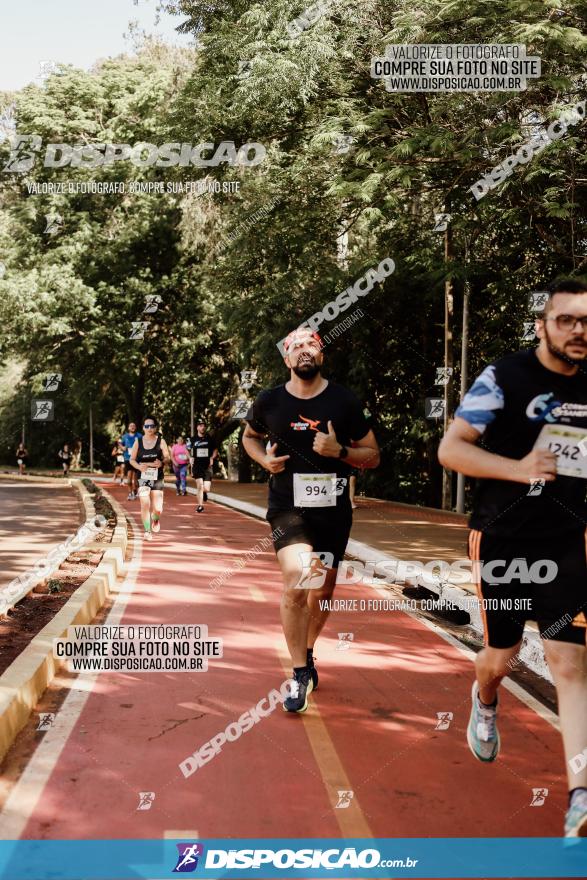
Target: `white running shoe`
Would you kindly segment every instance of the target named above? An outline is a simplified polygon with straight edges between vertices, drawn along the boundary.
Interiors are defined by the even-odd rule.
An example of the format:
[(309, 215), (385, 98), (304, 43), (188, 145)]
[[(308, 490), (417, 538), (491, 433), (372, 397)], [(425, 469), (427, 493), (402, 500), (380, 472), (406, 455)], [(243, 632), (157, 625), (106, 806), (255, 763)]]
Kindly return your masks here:
[(587, 790), (583, 789), (579, 789), (573, 793), (570, 806), (566, 814), (565, 823), (565, 837), (570, 838), (583, 837), (587, 837)]
[(467, 741), (472, 752), (477, 759), (483, 762), (489, 762), (494, 761), (500, 751), (500, 737), (496, 726), (497, 706), (489, 707), (482, 704), (479, 699), (479, 687), (476, 680), (472, 687), (472, 708), (467, 733)]

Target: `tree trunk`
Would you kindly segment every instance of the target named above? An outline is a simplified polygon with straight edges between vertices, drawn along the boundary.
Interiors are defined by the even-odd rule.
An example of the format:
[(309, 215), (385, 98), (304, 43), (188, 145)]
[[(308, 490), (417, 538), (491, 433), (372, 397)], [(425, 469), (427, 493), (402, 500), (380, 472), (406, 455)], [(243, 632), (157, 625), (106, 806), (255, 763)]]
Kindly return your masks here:
[[(139, 373), (132, 398), (132, 405), (131, 420), (134, 421), (139, 429), (142, 424), (144, 414), (143, 409), (143, 404), (145, 388), (147, 364), (143, 363), (140, 368)], [(154, 415), (157, 416), (156, 412)]]

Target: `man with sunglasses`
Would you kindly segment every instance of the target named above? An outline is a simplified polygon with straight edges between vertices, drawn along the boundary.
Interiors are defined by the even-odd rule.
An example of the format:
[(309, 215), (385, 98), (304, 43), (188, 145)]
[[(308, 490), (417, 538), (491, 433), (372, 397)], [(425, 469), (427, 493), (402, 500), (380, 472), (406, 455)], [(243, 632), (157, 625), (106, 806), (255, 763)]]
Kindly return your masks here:
[(476, 655), (476, 678), (472, 690), (472, 710), (467, 733), (468, 745), (478, 761), (493, 762), (501, 749), (496, 722), (499, 685), (519, 650), (526, 620), (536, 620), (556, 690), (569, 787), (569, 804), (564, 829), (567, 837), (587, 836), (587, 762), (581, 759), (587, 744), (587, 563), (586, 559), (587, 415), (587, 285), (575, 279), (563, 279), (550, 285), (545, 311), (535, 324), (539, 347), (506, 356), (485, 369), (467, 392), (439, 448), (439, 459), (442, 465), (478, 479), (470, 525), (469, 545), (471, 558), (480, 562), (478, 585), (485, 628), (485, 648)]
[(306, 327), (291, 332), (284, 342), (285, 364), (291, 375), (286, 383), (262, 392), (255, 400), (246, 418), (247, 425), (243, 437), (244, 451), (270, 473), (267, 519), (282, 575), (281, 620), (293, 667), (292, 691), (284, 703), (285, 711), (299, 713), (307, 709), (309, 695), (319, 684), (312, 650), (329, 614), (322, 601), (330, 599), (334, 590), (338, 566), (344, 555), (352, 524), (352, 514), (348, 481), (353, 467), (372, 468), (379, 464), (379, 449), (360, 402), (352, 392), (322, 377), (323, 354), (320, 336)]

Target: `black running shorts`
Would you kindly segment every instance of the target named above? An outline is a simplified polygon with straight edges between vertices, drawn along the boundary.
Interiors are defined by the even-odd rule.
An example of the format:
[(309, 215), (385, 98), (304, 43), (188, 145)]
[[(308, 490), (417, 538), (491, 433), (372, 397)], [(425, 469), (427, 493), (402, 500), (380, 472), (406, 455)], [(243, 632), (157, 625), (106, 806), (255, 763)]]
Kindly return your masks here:
[(207, 468), (199, 470), (195, 469), (192, 471), (193, 479), (201, 479), (205, 482), (211, 482), (213, 478), (212, 468)]
[(469, 555), (472, 560), (481, 560), (480, 578), (477, 584), (485, 630), (485, 643), (490, 647), (506, 649), (515, 646), (522, 637), (526, 620), (537, 622), (542, 638), (585, 645), (587, 633), (587, 573), (586, 534), (582, 531), (568, 533), (553, 539), (493, 536), (473, 529), (469, 535)]
[(333, 555), (332, 567), (337, 568), (345, 553), (352, 525), (352, 512), (349, 506), (348, 512), (345, 510), (325, 513), (323, 509), (299, 508), (289, 510), (269, 511), (267, 518), (272, 530), (272, 540), (276, 551), (293, 544), (309, 544), (314, 552), (327, 552)]

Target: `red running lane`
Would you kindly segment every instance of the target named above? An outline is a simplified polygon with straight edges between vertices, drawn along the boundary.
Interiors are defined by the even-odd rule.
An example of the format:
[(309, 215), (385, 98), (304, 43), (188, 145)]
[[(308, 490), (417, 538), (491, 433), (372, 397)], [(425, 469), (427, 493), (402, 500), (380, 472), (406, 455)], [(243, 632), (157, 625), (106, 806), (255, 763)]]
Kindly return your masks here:
[[(166, 492), (162, 531), (151, 544), (145, 544), (139, 578), (122, 623), (207, 623), (210, 636), (224, 639), (224, 658), (211, 662), (208, 673), (100, 674), (22, 835), (30, 839), (159, 838), (176, 829), (191, 829), (201, 837), (307, 837), (376, 836), (393, 837), (560, 836), (565, 808), (564, 760), (558, 734), (549, 724), (504, 689), (501, 700), (502, 755), (494, 765), (481, 765), (469, 752), (465, 737), (473, 668), (471, 662), (426, 625), (401, 612), (340, 612), (331, 614), (317, 652), (321, 681), (305, 717), (287, 715), (279, 707), (186, 780), (177, 765), (282, 683), (284, 642), (279, 623), (280, 578), (272, 549), (260, 553), (231, 575), (217, 592), (209, 584), (269, 533), (267, 524), (210, 503), (203, 515), (195, 515), (192, 498), (178, 498)], [(369, 587), (345, 586), (337, 591), (338, 598), (376, 597)], [(137, 811), (140, 791), (156, 792), (151, 810)], [(549, 788), (545, 805), (531, 808), (532, 788)], [(355, 794), (349, 808), (335, 809), (339, 791), (351, 789)], [(437, 712), (454, 713), (448, 730), (436, 730)], [(353, 632), (354, 640), (349, 650), (339, 650), (338, 632)], [(124, 502), (125, 490), (113, 490), (139, 523), (138, 502)]]

